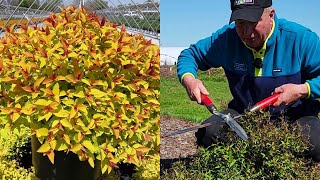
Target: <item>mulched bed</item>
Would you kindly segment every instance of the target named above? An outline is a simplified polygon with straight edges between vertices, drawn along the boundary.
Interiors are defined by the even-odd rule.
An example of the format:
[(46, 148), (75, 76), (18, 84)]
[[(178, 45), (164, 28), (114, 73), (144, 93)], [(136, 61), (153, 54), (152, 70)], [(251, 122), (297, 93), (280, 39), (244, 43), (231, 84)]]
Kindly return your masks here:
[[(190, 160), (192, 156), (196, 154), (197, 149), (196, 140), (194, 135), (195, 131), (191, 131), (189, 132), (169, 137), (161, 137), (160, 151), (160, 155), (161, 159), (160, 162), (161, 170), (168, 169), (171, 167), (174, 162), (181, 161), (186, 161)], [(195, 123), (167, 116), (161, 115), (160, 121), (161, 135), (176, 131), (182, 129), (199, 125), (199, 123)], [(177, 79), (175, 66), (161, 66), (160, 71), (160, 77), (165, 77), (171, 79)]]
[[(196, 140), (194, 135), (195, 131), (191, 131), (189, 132), (169, 137), (161, 137), (160, 154), (161, 158), (160, 162), (161, 170), (170, 168), (174, 162), (181, 161), (186, 161), (190, 160), (192, 156), (196, 154), (197, 149)], [(161, 135), (172, 132), (182, 129), (195, 126), (200, 124), (198, 123), (188, 122), (183, 120), (161, 115), (160, 121)]]

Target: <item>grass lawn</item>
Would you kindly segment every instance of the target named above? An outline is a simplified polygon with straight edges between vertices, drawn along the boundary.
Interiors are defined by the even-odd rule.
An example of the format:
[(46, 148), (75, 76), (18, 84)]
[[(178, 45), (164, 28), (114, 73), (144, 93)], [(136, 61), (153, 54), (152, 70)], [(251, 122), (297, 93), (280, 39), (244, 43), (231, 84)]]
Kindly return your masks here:
[[(210, 112), (204, 107), (206, 106), (199, 105), (194, 101), (190, 100), (184, 88), (179, 82), (175, 73), (165, 76), (161, 76), (160, 100), (161, 106), (161, 115), (168, 115), (174, 117), (192, 121), (195, 122), (202, 122), (211, 116)], [(231, 99), (231, 96), (227, 82), (222, 69), (211, 69), (211, 76), (206, 72), (198, 72), (198, 78), (202, 81), (206, 88), (209, 92), (209, 96), (213, 101), (219, 110), (225, 108), (227, 104)], [(173, 69), (175, 70), (175, 66)]]

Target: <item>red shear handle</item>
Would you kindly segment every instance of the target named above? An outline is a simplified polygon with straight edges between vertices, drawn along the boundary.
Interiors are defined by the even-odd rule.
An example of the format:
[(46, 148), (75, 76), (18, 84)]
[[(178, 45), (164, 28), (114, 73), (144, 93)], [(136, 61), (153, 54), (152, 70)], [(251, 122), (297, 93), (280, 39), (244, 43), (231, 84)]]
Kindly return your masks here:
[(208, 97), (209, 96), (201, 93), (201, 101), (204, 105), (208, 107), (209, 106), (213, 104), (212, 100)]
[(266, 108), (275, 103), (278, 99), (280, 95), (281, 94), (276, 93), (271, 96), (262, 100), (255, 105), (255, 106), (250, 109), (251, 112), (254, 111)]

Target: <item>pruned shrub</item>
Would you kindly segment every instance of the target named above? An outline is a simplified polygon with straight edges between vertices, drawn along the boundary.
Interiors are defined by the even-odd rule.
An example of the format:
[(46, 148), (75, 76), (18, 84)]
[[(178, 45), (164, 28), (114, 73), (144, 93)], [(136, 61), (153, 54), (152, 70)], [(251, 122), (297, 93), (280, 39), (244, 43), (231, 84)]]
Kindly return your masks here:
[(243, 126), (249, 137), (248, 141), (243, 141), (227, 126), (223, 129), (227, 134), (228, 142), (219, 142), (206, 149), (201, 148), (197, 157), (189, 164), (178, 163), (174, 165), (173, 169), (165, 172), (163, 178), (166, 179), (320, 179), (320, 172), (316, 163), (304, 156), (309, 147), (308, 138), (303, 135), (300, 126), (294, 123), (289, 123), (284, 116), (278, 120), (271, 120), (269, 113), (253, 113), (245, 115), (240, 121)]

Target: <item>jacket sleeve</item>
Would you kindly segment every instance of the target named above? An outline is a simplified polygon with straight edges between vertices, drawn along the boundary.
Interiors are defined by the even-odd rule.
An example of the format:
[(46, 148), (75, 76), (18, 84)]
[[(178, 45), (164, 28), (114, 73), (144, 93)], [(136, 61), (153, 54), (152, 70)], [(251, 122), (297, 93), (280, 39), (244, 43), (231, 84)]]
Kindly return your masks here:
[(177, 67), (177, 72), (180, 83), (185, 74), (192, 74), (195, 78), (198, 69), (205, 71), (213, 67), (220, 67), (222, 62), (220, 62), (221, 58), (218, 57), (223, 53), (223, 48), (226, 41), (228, 26), (223, 27), (223, 28), (212, 34), (212, 36), (206, 38), (199, 41), (195, 44), (192, 45), (188, 48), (182, 51), (178, 58)]
[(300, 56), (302, 60), (302, 71), (307, 74), (308, 80), (307, 78), (306, 82), (310, 91), (309, 98), (314, 99), (316, 99), (320, 97), (320, 40), (316, 33), (310, 31), (306, 31), (308, 32), (305, 32), (302, 38), (300, 47), (301, 49), (300, 53), (301, 52)]

